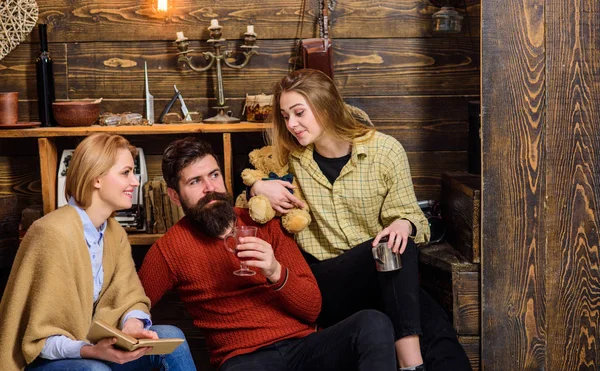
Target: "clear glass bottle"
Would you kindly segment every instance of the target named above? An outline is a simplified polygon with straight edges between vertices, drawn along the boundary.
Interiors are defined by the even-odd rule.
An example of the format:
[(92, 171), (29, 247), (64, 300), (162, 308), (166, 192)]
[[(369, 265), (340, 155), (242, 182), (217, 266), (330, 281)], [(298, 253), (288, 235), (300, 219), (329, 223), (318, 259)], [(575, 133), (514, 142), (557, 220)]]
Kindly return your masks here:
[(52, 104), (55, 99), (55, 95), (53, 71), (53, 62), (50, 54), (48, 50), (47, 29), (47, 24), (39, 24), (40, 51), (36, 59), (36, 71), (37, 85), (38, 101), (39, 119), (43, 126), (55, 126), (52, 111)]

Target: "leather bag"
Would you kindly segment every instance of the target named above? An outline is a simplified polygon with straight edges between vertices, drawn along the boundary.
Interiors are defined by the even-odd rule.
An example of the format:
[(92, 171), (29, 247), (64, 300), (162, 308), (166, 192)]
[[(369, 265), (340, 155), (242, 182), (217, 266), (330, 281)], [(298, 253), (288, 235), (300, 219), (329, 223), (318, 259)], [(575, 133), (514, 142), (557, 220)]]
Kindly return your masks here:
[(322, 10), (322, 22), (323, 38), (318, 38), (302, 39), (301, 44), (302, 56), (304, 68), (308, 68), (320, 70), (326, 74), (332, 79), (334, 75), (333, 68), (333, 50), (331, 42), (328, 35), (328, 8), (327, 1), (325, 1)]

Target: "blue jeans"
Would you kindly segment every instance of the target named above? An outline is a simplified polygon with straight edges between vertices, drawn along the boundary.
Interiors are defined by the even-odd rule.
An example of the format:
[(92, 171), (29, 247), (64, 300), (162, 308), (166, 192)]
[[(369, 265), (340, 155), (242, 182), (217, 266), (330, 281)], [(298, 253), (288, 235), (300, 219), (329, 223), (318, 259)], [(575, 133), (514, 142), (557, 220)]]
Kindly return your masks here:
[(397, 366), (393, 341), (394, 335), (392, 324), (389, 318), (384, 314), (375, 310), (363, 310), (328, 328), (299, 339), (287, 339), (259, 349), (251, 353), (233, 357), (224, 362), (219, 371), (315, 371), (319, 370), (328, 371), (397, 371)]
[[(73, 359), (49, 360), (38, 357), (36, 360), (26, 367), (26, 370), (63, 371), (109, 371), (113, 370), (124, 371), (131, 371), (136, 370), (145, 371), (154, 369), (154, 368), (166, 371), (192, 371), (196, 370), (189, 348), (187, 341), (176, 348), (171, 354), (163, 355), (148, 355), (122, 365), (110, 362), (92, 359)], [(165, 325), (151, 326), (150, 330), (157, 332), (159, 338), (185, 338), (183, 332), (176, 327)]]

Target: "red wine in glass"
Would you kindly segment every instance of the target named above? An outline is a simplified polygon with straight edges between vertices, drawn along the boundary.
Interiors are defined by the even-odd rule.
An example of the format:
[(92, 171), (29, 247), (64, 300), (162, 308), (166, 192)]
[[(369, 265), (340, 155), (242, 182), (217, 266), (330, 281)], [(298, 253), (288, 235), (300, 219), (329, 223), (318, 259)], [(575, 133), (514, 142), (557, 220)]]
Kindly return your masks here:
[(239, 258), (237, 249), (233, 249), (229, 247), (227, 243), (229, 238), (233, 238), (236, 246), (240, 245), (239, 239), (243, 237), (255, 237), (257, 233), (257, 227), (251, 226), (239, 226), (234, 228), (232, 232), (225, 236), (224, 241), (225, 247), (236, 256), (240, 262), (240, 269), (233, 272), (233, 274), (240, 276), (251, 276), (256, 274), (256, 272), (248, 268), (243, 262), (253, 259), (248, 257)]
[(242, 251), (240, 251), (236, 248), (235, 250), (234, 248), (234, 253), (237, 258), (241, 261), (245, 261), (252, 260), (252, 258), (246, 257), (240, 257), (238, 254)]

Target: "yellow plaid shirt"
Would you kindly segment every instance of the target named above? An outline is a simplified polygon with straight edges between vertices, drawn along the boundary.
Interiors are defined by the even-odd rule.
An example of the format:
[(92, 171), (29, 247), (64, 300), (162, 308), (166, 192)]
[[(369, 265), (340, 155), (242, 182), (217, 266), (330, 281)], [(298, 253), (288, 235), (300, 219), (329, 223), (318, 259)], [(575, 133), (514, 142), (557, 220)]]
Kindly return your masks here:
[(376, 236), (380, 231), (397, 219), (407, 219), (416, 226), (415, 242), (419, 243), (428, 241), (430, 232), (428, 222), (417, 203), (412, 182), (408, 160), (404, 149), (396, 139), (383, 133), (376, 132), (357, 139), (353, 144), (351, 157), (332, 186), (313, 158), (314, 147), (312, 144), (291, 154), (289, 163), (291, 172), (295, 175), (310, 209), (312, 222), (306, 229), (295, 236), (299, 246), (321, 260), (335, 257), (357, 245)]

